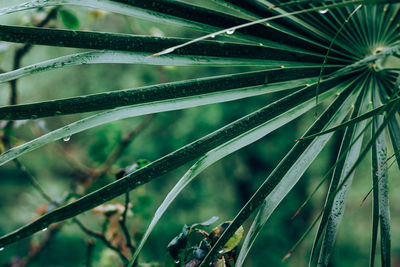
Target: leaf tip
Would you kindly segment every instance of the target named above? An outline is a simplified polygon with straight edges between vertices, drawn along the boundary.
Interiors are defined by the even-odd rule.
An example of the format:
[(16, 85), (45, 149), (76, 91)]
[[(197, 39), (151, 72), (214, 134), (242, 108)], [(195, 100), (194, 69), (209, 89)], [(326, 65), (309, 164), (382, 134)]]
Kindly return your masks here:
[(302, 208), (299, 208), (291, 218), (292, 221), (300, 212)]
[(287, 253), (283, 258), (281, 262), (283, 263), (284, 262), (290, 257), (291, 257), (292, 253), (292, 251), (291, 251)]
[(360, 207), (362, 207), (366, 200), (368, 196), (368, 195), (364, 197), (360, 204)]
[(163, 50), (159, 52), (153, 54), (149, 57), (155, 57), (171, 53), (176, 49), (172, 48), (169, 48), (164, 50)]

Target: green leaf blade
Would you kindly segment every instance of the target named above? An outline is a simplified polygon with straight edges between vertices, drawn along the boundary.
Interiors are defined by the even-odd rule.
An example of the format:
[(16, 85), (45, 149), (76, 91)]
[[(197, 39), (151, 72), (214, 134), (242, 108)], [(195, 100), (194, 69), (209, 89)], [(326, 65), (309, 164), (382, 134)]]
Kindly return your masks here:
[[(214, 148), (275, 117), (301, 103), (306, 100), (312, 99), (314, 95), (315, 85), (303, 89), (288, 96), (242, 118), (208, 135), (169, 154), (123, 178), (112, 183), (96, 191), (89, 194), (74, 202), (57, 209), (39, 218), (33, 222), (7, 235), (0, 238), (0, 248), (4, 246), (22, 239), (35, 233), (55, 222), (64, 220), (70, 218), (99, 205), (141, 185), (150, 181), (182, 165), (203, 155)], [(10, 150), (0, 156), (1, 165), (24, 153), (28, 150), (32, 150), (32, 141), (24, 146), (16, 147), (15, 150)], [(321, 92), (328, 91), (344, 78), (340, 79), (326, 80), (321, 86)], [(37, 146), (43, 145), (43, 143), (48, 142), (47, 137), (41, 139)], [(67, 131), (72, 131), (66, 127), (65, 131), (58, 135), (55, 139), (60, 138)], [(351, 80), (352, 76), (346, 78)], [(101, 121), (105, 118), (98, 118)]]
[[(343, 217), (348, 194), (350, 190), (354, 175), (354, 173), (350, 176), (339, 191), (335, 193), (337, 185), (341, 183), (358, 157), (361, 150), (366, 122), (366, 120), (348, 128), (347, 129), (342, 143), (341, 150), (338, 156), (339, 159), (345, 154), (343, 162), (336, 167), (334, 176), (332, 179), (327, 198), (328, 199), (331, 194), (336, 194), (331, 208), (327, 206), (323, 213), (329, 214), (327, 219), (325, 232), (323, 237), (319, 255), (318, 264), (321, 266), (328, 266), (330, 257), (332, 254), (335, 240), (339, 230), (339, 227)], [(355, 106), (352, 117), (353, 118), (365, 112), (368, 108), (369, 100), (364, 94), (358, 100)], [(339, 179), (335, 182), (336, 175)], [(351, 145), (349, 151), (347, 148)], [(322, 222), (320, 227), (323, 227)]]
[[(294, 119), (300, 116), (315, 106), (315, 102), (311, 99), (296, 107), (259, 126), (254, 128), (247, 132), (233, 139), (208, 152), (195, 163), (178, 182), (169, 193), (157, 210), (142, 239), (136, 249), (135, 253), (129, 263), (133, 264), (155, 226), (171, 203), (186, 186), (197, 176), (203, 171), (210, 166), (221, 159), (248, 145), (257, 141), (278, 128), (288, 123)], [(323, 100), (324, 100), (330, 97), (335, 93), (332, 91), (328, 91), (321, 96)], [(337, 90), (341, 90), (338, 87)]]
[[(305, 170), (301, 168), (292, 168), (295, 162), (304, 160), (299, 156), (310, 146), (311, 142), (308, 140), (303, 142), (298, 142), (266, 180), (252, 197), (236, 216), (231, 225), (227, 229), (210, 251), (200, 266), (207, 266), (214, 258), (217, 252), (221, 249), (221, 245), (225, 243), (230, 237), (243, 223), (264, 201), (264, 199), (268, 197), (282, 180), (288, 171), (294, 171), (295, 175), (290, 177), (297, 179), (296, 173), (300, 176)], [(354, 88), (353, 85), (345, 89), (346, 93), (342, 93), (323, 115), (313, 125), (307, 132), (306, 134), (317, 131), (321, 131), (334, 115), (340, 106), (345, 102), (348, 108), (352, 105), (353, 99), (357, 94), (353, 92), (353, 97), (346, 98)], [(339, 112), (341, 115), (341, 120), (343, 120), (348, 111), (344, 112)], [(294, 185), (291, 184), (286, 187), (290, 188)], [(280, 203), (279, 196), (276, 205)], [(306, 163), (303, 167), (307, 166)]]
[[(386, 160), (387, 156), (386, 149), (386, 139), (384, 133), (380, 133), (377, 137), (372, 147), (373, 174), (374, 187), (378, 198), (379, 218), (381, 242), (381, 262), (382, 266), (391, 266), (391, 244), (390, 221), (389, 193), (388, 178)], [(375, 130), (382, 126), (384, 120), (382, 115), (374, 117), (373, 129), (373, 133), (377, 134)], [(378, 92), (373, 92), (373, 105), (375, 106), (379, 105)]]

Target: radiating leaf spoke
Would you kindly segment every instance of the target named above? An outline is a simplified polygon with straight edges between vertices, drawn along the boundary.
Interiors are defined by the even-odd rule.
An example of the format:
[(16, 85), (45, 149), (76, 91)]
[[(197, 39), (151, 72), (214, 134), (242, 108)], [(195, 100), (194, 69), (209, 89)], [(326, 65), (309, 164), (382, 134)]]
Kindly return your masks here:
[[(198, 105), (229, 101), (242, 98), (291, 89), (303, 87), (312, 83), (317, 79), (314, 76), (318, 74), (318, 69), (304, 69), (300, 72), (295, 69), (277, 69), (279, 70), (262, 71), (238, 74), (234, 74), (168, 83), (144, 87), (90, 95), (23, 105), (0, 107), (0, 119), (8, 119), (12, 120), (21, 119), (35, 119), (43, 117), (78, 113), (117, 108), (127, 116), (128, 112), (124, 112), (120, 107), (154, 103), (158, 101), (165, 101), (157, 104), (187, 102), (191, 99), (182, 99), (184, 98), (197, 96), (197, 101), (188, 106), (177, 107), (176, 109), (180, 109)], [(230, 97), (223, 98), (221, 94), (230, 95)], [(141, 105), (138, 109), (146, 107), (146, 105)], [(154, 113), (157, 109), (154, 106)], [(131, 106), (131, 111), (135, 108)], [(143, 115), (138, 113), (136, 116)]]
[[(382, 266), (391, 266), (391, 241), (388, 170), (396, 158), (400, 170), (400, 78), (399, 74), (400, 42), (400, 0), (209, 0), (201, 1), (179, 0), (24, 0), (2, 3), (0, 16), (20, 12), (24, 17), (3, 16), (3, 23), (15, 23), (21, 26), (0, 25), (1, 88), (0, 131), (0, 166), (53, 142), (73, 138), (85, 146), (76, 150), (69, 142), (74, 159), (65, 150), (61, 151), (77, 168), (74, 193), (79, 199), (53, 201), (57, 208), (46, 207), (46, 211), (20, 228), (0, 237), (0, 258), (14, 254), (12, 244), (60, 222), (73, 218), (121, 195), (125, 195), (125, 205), (119, 223), (123, 235), (111, 234), (115, 227), (108, 214), (102, 232), (95, 233), (130, 266), (139, 266), (138, 257), (148, 238), (171, 204), (196, 177), (211, 165), (261, 139), (297, 119), (302, 123), (310, 121), (301, 117), (315, 107), (315, 119), (301, 138), (295, 140), (292, 148), (273, 169), (232, 220), (222, 224), (210, 233), (201, 228), (215, 222), (216, 216), (204, 223), (185, 227), (176, 239), (183, 244), (168, 246), (173, 266), (242, 266), (263, 226), (317, 158), (326, 159), (320, 152), (329, 148), (328, 141), (338, 130), (341, 138), (336, 158), (317, 187), (308, 197), (296, 214), (310, 201), (326, 179), (331, 178), (324, 206), (284, 259), (289, 256), (319, 222), (309, 262), (309, 266), (329, 266), (355, 172), (367, 155), (371, 152), (372, 188), (372, 235), (369, 264), (374, 266), (378, 240)], [(97, 156), (97, 145), (120, 134), (114, 130), (127, 123), (119, 122), (110, 128), (113, 134), (103, 133), (94, 145), (80, 141), (77, 134), (101, 125), (128, 118), (227, 102), (235, 100), (250, 107), (264, 102), (263, 107), (185, 145), (153, 161), (142, 164), (142, 160), (121, 170), (111, 184), (105, 179), (128, 160), (132, 154), (139, 155), (142, 150), (128, 151), (134, 137), (147, 122), (127, 133), (109, 156), (105, 145)], [(92, 71), (113, 64), (153, 65), (129, 76), (116, 80), (115, 84), (136, 80), (145, 71), (145, 80), (152, 79), (146, 86), (113, 91), (98, 87), (94, 94), (79, 93), (74, 96), (60, 99), (60, 90), (79, 90), (55, 84), (50, 93), (54, 98), (42, 97), (30, 78), (41, 80), (51, 74), (64, 75), (62, 68), (82, 65), (93, 76), (102, 74)], [(128, 225), (127, 217), (131, 203), (129, 192), (188, 164), (193, 164), (165, 196), (136, 249)], [(164, 132), (166, 124), (181, 135), (189, 131), (191, 139), (196, 133), (198, 110), (192, 110), (196, 115), (176, 126), (167, 121), (156, 121), (153, 126)], [(236, 115), (227, 104), (207, 108), (207, 123), (218, 121), (215, 111), (231, 121)], [(21, 144), (20, 138), (28, 138), (21, 120), (34, 120), (36, 139)], [(243, 232), (244, 222), (258, 210), (241, 248), (237, 246)], [(33, 243), (27, 257), (15, 256), (24, 264), (29, 264), (32, 253), (40, 253), (42, 240), (39, 236), (40, 244)], [(92, 31), (102, 27), (123, 32), (151, 32), (154, 36)], [(84, 93), (87, 86), (96, 86), (103, 80), (87, 81), (80, 84)], [(227, 250), (222, 249), (239, 229), (241, 233)], [(41, 122), (54, 129), (40, 136), (35, 129), (45, 129)], [(81, 118), (60, 128), (57, 123), (77, 117)], [(151, 151), (158, 141), (143, 144), (146, 151)], [(45, 58), (41, 58), (45, 48), (35, 46), (52, 46)], [(47, 200), (46, 187), (35, 186)], [(243, 164), (231, 174), (246, 173)], [(247, 200), (248, 192), (240, 192), (240, 201)], [(245, 156), (251, 170), (253, 165), (252, 157)], [(47, 243), (52, 237), (49, 230), (43, 240)], [(194, 72), (200, 78), (188, 79), (187, 75)], [(92, 257), (93, 247), (88, 247), (87, 259)], [(67, 56), (62, 48), (74, 48)], [(180, 66), (179, 71), (173, 71), (167, 66)], [(185, 37), (154, 37), (166, 34)], [(20, 172), (25, 173), (22, 164), (16, 164)], [(85, 76), (63, 78), (78, 80)], [(394, 151), (386, 154), (391, 143)], [(152, 80), (156, 73), (160, 84)], [(88, 156), (77, 155), (87, 150)], [(241, 100), (257, 96), (261, 99)], [(65, 115), (75, 115), (71, 117), (53, 118)], [(318, 106), (318, 98), (325, 102)], [(90, 258), (86, 266), (93, 265)]]
[[(39, 218), (33, 222), (7, 235), (0, 238), (0, 247), (1, 247), (29, 236), (39, 231), (53, 223), (70, 218), (99, 205), (141, 185), (150, 181), (184, 164), (201, 156), (207, 152), (255, 127), (256, 127), (303, 102), (312, 98), (315, 85), (294, 93), (228, 125), (204, 137), (169, 154), (140, 169), (129, 175), (94, 192), (89, 194), (74, 202), (57, 209)], [(94, 123), (88, 117), (89, 122), (81, 121), (45, 135), (23, 145), (12, 149), (0, 156), (0, 164), (3, 164), (25, 153), (52, 141), (71, 135), (71, 131), (83, 130), (92, 127)], [(337, 84), (338, 80), (327, 80), (321, 87), (321, 92), (327, 91)], [(98, 117), (97, 125), (105, 123), (104, 113)], [(111, 113), (111, 117), (115, 120), (115, 116)], [(150, 106), (153, 110), (154, 105)], [(91, 126), (87, 126), (90, 122)], [(106, 116), (110, 114), (105, 113)]]
[[(319, 66), (319, 63), (292, 61), (278, 60), (258, 59), (240, 58), (218, 57), (198, 56), (166, 55), (162, 57), (151, 57), (149, 53), (126, 52), (112, 51), (92, 51), (65, 56), (42, 62), (25, 67), (12, 71), (0, 74), (0, 83), (13, 80), (41, 72), (72, 66), (87, 64), (101, 64), (108, 63), (131, 64), (165, 65), (170, 66), (256, 66), (261, 66), (267, 68), (315, 68)], [(342, 65), (332, 65), (329, 67), (338, 67)]]
[[(388, 179), (386, 161), (386, 139), (384, 133), (379, 133), (372, 147), (372, 167), (373, 184), (375, 192), (373, 197), (377, 198), (379, 214), (380, 233), (381, 241), (381, 260), (382, 266), (391, 266), (391, 258), (390, 254), (391, 250), (390, 218), (389, 201), (388, 190), (389, 192), (388, 183)], [(376, 130), (384, 123), (383, 115), (379, 115), (374, 118), (373, 129), (373, 134), (376, 134)], [(377, 88), (376, 88), (372, 95), (373, 103), (374, 107), (380, 104)]]
[[(336, 192), (337, 185), (341, 183), (354, 162), (358, 157), (360, 152), (363, 139), (363, 131), (367, 122), (364, 121), (353, 126), (348, 127), (342, 142), (341, 149), (338, 155), (338, 161), (345, 153), (345, 158), (341, 160), (339, 164), (335, 169), (331, 182), (327, 198), (336, 193), (333, 203), (332, 207), (327, 207), (324, 211), (323, 218), (327, 218), (325, 230), (323, 237), (319, 255), (318, 264), (320, 266), (328, 266), (330, 257), (331, 256), (334, 244), (344, 212), (347, 196), (351, 186), (354, 174), (350, 176), (337, 193)], [(368, 109), (369, 99), (366, 94), (367, 90), (365, 90), (359, 98), (355, 106), (352, 117), (354, 117)], [(347, 152), (347, 147), (352, 144), (351, 148)], [(322, 220), (320, 227), (324, 228)]]
[[(181, 45), (191, 40), (180, 38), (171, 38), (112, 33), (100, 32), (52, 29), (28, 27), (0, 25), (0, 40), (9, 42), (56, 46), (103, 50), (126, 51), (141, 53), (154, 53), (166, 48)], [(189, 46), (185, 46), (177, 50), (171, 51), (171, 54), (201, 56), (258, 59), (262, 59), (319, 63), (324, 55), (305, 55), (299, 52), (288, 51), (283, 46), (277, 46), (273, 48), (258, 44), (254, 45), (237, 44), (226, 42), (220, 42), (203, 41), (196, 42)], [(333, 61), (333, 63), (340, 63), (340, 61)]]
[[(236, 216), (232, 222), (210, 251), (200, 266), (208, 266), (209, 263), (212, 262), (216, 254), (221, 248), (221, 247), (254, 211), (263, 203), (266, 198), (268, 199), (268, 209), (274, 210), (286, 194), (294, 185), (306, 170), (314, 157), (322, 147), (323, 142), (315, 146), (311, 145), (317, 140), (309, 141), (297, 143), (281, 162), (259, 188), (257, 191)], [(349, 87), (340, 95), (311, 127), (306, 134), (322, 130), (327, 124), (333, 120), (335, 125), (344, 119), (355, 98), (358, 94), (357, 90), (352, 90), (357, 85), (353, 85)], [(328, 141), (330, 136), (326, 136), (323, 138), (318, 138), (319, 142), (321, 140)], [(336, 112), (343, 103), (343, 106), (337, 114)], [(303, 158), (303, 154), (306, 150), (307, 157)], [(284, 189), (282, 193), (280, 186), (281, 182)], [(283, 180), (290, 179), (287, 183)]]
[[(398, 122), (394, 119), (396, 118), (392, 118), (389, 124), (389, 129), (392, 143), (393, 147), (393, 151), (394, 150), (396, 154), (399, 150), (400, 152), (400, 126)], [(400, 171), (400, 156), (397, 153), (396, 155), (396, 158), (398, 165)]]
[[(171, 203), (186, 186), (198, 175), (204, 170), (222, 158), (256, 141), (278, 128), (286, 124), (312, 108), (314, 104), (312, 99), (299, 105), (271, 120), (237, 137), (236, 137), (208, 152), (197, 161), (185, 174), (168, 194), (164, 201), (159, 207), (156, 212), (153, 219), (150, 224), (137, 248), (136, 252), (130, 262), (131, 265), (136, 259), (148, 237)], [(331, 91), (327, 91), (322, 97), (326, 99), (335, 93)], [(344, 89), (342, 88), (336, 88), (336, 90), (341, 91)]]
[[(245, 259), (258, 234), (259, 234), (262, 228), (278, 205), (291, 189), (298, 181), (302, 175), (330, 138), (332, 134), (324, 136), (324, 138), (316, 139), (306, 147), (304, 151), (300, 152), (299, 160), (293, 164), (290, 170), (285, 174), (280, 182), (266, 198), (263, 202), (257, 215), (246, 237), (238, 258), (237, 266), (241, 266)], [(339, 123), (346, 116), (345, 111), (351, 106), (352, 102), (351, 101), (347, 104), (347, 108), (343, 106), (342, 109), (343, 115), (342, 113), (338, 113), (333, 116), (331, 121), (326, 122), (325, 128), (326, 128)], [(353, 95), (352, 98), (353, 100), (356, 95)]]

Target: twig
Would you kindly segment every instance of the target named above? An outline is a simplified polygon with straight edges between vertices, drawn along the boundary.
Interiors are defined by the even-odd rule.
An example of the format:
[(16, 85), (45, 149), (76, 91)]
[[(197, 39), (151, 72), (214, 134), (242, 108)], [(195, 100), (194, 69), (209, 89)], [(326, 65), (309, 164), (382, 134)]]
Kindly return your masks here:
[[(92, 181), (95, 179), (106, 173), (111, 167), (114, 162), (122, 155), (125, 150), (138, 134), (148, 125), (152, 118), (152, 114), (144, 118), (140, 124), (122, 138), (121, 142), (117, 146), (112, 153), (108, 158), (104, 165), (96, 172), (92, 171), (92, 176), (88, 179)], [(124, 256), (118, 247), (114, 247), (106, 238), (104, 234), (99, 232), (94, 231), (88, 228), (84, 225), (77, 219), (72, 220), (87, 234), (102, 241), (106, 246), (115, 251), (116, 251), (123, 261), (127, 264), (128, 259)], [(121, 228), (126, 240), (127, 247), (130, 249), (131, 253), (134, 253), (135, 247), (133, 246), (129, 231), (126, 225), (126, 221), (128, 208), (129, 204), (129, 195), (127, 195), (125, 202), (125, 209), (122, 215), (122, 219), (120, 220), (120, 224)], [(55, 202), (51, 197), (46, 194), (37, 181), (29, 172), (29, 177), (32, 178), (31, 182), (40, 193), (51, 203)], [(66, 151), (61, 151), (66, 155), (67, 155)], [(89, 183), (87, 187), (90, 185)]]
[(129, 199), (129, 193), (128, 191), (125, 195), (125, 207), (122, 215), (120, 220), (119, 221), (120, 225), (126, 240), (127, 246), (130, 250), (132, 254), (132, 256), (135, 252), (136, 248), (133, 246), (129, 231), (126, 224), (127, 214), (128, 209), (130, 200)]
[(124, 263), (127, 264), (129, 261), (122, 253), (119, 249), (119, 248), (114, 246), (105, 238), (104, 234), (94, 231), (85, 226), (83, 223), (78, 220), (79, 219), (74, 218), (73, 220), (80, 228), (83, 231), (88, 235), (97, 239), (98, 239), (104, 243), (104, 245), (118, 253), (119, 256)]
[(52, 199), (50, 195), (49, 196), (41, 186), (35, 177), (30, 173), (26, 167), (22, 165), (22, 163), (17, 159), (15, 159), (13, 160), (17, 168), (22, 172), (32, 185), (40, 194), (42, 197), (50, 203), (57, 205), (58, 203)]
[(109, 170), (116, 160), (120, 158), (125, 150), (138, 135), (141, 132), (148, 126), (150, 122), (153, 117), (152, 113), (151, 115), (144, 116), (144, 118), (139, 125), (129, 132), (121, 139), (120, 143), (116, 146), (114, 150), (107, 159), (103, 166), (97, 170), (95, 172), (93, 176), (94, 179), (103, 175)]
[(93, 254), (95, 246), (95, 241), (91, 239), (87, 241), (87, 246), (86, 263), (86, 267), (93, 267)]
[[(73, 155), (66, 150), (65, 147), (58, 143), (55, 143), (55, 144), (57, 148), (57, 153), (59, 153), (67, 159), (68, 163), (69, 163), (81, 173), (84, 175), (88, 176), (92, 174), (93, 173), (93, 169), (88, 167), (85, 165), (78, 159)], [(34, 121), (34, 124), (35, 128), (33, 128), (34, 133), (38, 136), (48, 133), (50, 131), (45, 127), (44, 127), (36, 121)]]
[(39, 256), (39, 254), (43, 249), (49, 245), (53, 238), (61, 229), (64, 224), (63, 222), (55, 225), (51, 227), (47, 230), (48, 233), (45, 238), (41, 240), (41, 242), (36, 246), (32, 246), (32, 248), (27, 255), (15, 264), (11, 265), (14, 267), (24, 267), (37, 257)]

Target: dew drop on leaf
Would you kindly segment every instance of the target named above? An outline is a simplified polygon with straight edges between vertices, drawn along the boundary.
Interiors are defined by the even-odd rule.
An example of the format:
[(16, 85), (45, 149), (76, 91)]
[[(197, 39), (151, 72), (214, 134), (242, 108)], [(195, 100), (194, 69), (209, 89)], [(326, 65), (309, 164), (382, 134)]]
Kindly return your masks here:
[(231, 30), (227, 30), (226, 33), (228, 34), (232, 34), (236, 31), (233, 29), (229, 29)]
[(64, 142), (68, 142), (71, 138), (71, 136), (66, 136), (68, 137), (64, 137), (63, 140)]
[(0, 251), (3, 251), (4, 249), (4, 247), (2, 247), (1, 246)]
[(41, 230), (43, 231), (41, 232), (45, 232), (48, 228), (45, 228)]
[(215, 38), (215, 35), (213, 34), (209, 37), (214, 38)]
[(325, 14), (330, 10), (328, 9), (322, 9), (324, 10), (319, 10), (319, 13), (321, 14)]

